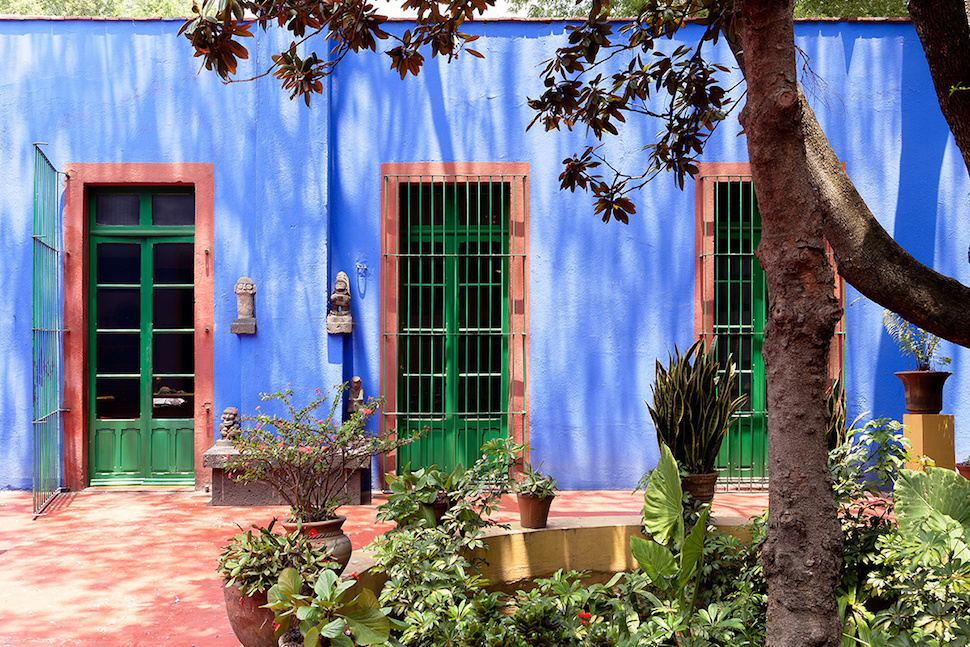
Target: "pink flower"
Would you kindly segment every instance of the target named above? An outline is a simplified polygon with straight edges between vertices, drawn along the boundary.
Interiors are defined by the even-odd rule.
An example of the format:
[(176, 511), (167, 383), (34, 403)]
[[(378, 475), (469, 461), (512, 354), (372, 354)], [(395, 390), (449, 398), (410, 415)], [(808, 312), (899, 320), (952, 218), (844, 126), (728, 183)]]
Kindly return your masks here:
[(261, 449), (259, 450), (265, 450), (266, 448), (265, 444), (261, 444), (259, 448)]
[(373, 413), (373, 409), (371, 408), (366, 408), (362, 410), (365, 415), (369, 415)]
[(313, 451), (314, 450), (310, 447), (306, 446), (299, 448), (300, 453), (308, 453)]

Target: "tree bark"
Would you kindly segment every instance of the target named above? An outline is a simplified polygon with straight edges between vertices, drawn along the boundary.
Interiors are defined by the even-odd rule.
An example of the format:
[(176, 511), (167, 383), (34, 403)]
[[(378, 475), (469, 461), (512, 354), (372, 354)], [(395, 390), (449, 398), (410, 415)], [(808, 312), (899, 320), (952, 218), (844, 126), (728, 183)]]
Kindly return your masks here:
[(823, 429), (826, 417), (825, 394), (829, 348), (841, 311), (834, 293), (834, 274), (825, 256), (822, 212), (813, 189), (803, 137), (802, 106), (798, 91), (791, 3), (787, 0), (740, 0), (747, 97), (741, 119), (746, 131), (753, 181), (762, 220), (762, 237), (757, 254), (765, 273), (769, 303), (763, 352), (768, 386), (768, 425), (769, 515), (762, 561), (769, 592), (767, 623), (768, 645), (837, 646), (842, 642), (835, 593), (839, 578), (842, 533), (837, 518)]

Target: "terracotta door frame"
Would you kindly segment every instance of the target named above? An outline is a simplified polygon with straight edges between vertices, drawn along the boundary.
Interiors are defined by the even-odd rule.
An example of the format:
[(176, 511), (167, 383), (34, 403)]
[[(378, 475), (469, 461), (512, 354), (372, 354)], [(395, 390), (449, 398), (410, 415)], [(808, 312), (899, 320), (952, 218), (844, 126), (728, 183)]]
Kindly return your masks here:
[[(381, 284), (381, 339), (380, 380), (385, 412), (397, 412), (398, 351), (396, 337), (398, 326), (398, 263), (396, 259), (399, 244), (398, 183), (405, 181), (450, 184), (467, 182), (469, 178), (492, 182), (507, 182), (512, 190), (511, 220), (509, 231), (509, 330), (520, 331), (509, 343), (509, 400), (506, 405), (512, 413), (508, 426), (510, 437), (517, 444), (529, 444), (529, 289), (529, 162), (466, 162), (462, 163), (418, 162), (414, 163), (381, 163), (381, 251), (382, 261)], [(396, 470), (396, 454), (381, 456), (380, 475)], [(390, 433), (395, 425), (394, 415), (385, 413), (380, 420), (380, 433)]]
[(195, 196), (194, 265), (195, 294), (194, 331), (195, 381), (194, 444), (196, 489), (211, 482), (211, 471), (202, 468), (202, 453), (213, 444), (212, 402), (213, 398), (213, 270), (214, 166), (206, 163), (68, 164), (64, 203), (64, 382), (64, 485), (72, 490), (84, 489), (89, 483), (88, 400), (87, 369), (89, 360), (87, 339), (88, 321), (88, 188), (100, 186), (192, 186)]

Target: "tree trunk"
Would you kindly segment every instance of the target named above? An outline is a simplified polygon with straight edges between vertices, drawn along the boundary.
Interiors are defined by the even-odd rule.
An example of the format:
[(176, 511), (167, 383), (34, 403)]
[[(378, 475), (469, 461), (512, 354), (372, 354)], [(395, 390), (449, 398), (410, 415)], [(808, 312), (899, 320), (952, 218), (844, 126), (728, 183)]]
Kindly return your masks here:
[(762, 237), (757, 254), (765, 273), (769, 304), (763, 352), (768, 386), (768, 464), (770, 483), (767, 540), (761, 557), (768, 586), (767, 644), (836, 647), (842, 642), (835, 593), (839, 578), (842, 536), (831, 486), (824, 432), (828, 353), (840, 310), (834, 291), (834, 274), (825, 256), (822, 214), (813, 190), (803, 138), (802, 109), (797, 83), (791, 4), (788, 0), (740, 0), (747, 97), (741, 118), (746, 131), (754, 186), (762, 219)]

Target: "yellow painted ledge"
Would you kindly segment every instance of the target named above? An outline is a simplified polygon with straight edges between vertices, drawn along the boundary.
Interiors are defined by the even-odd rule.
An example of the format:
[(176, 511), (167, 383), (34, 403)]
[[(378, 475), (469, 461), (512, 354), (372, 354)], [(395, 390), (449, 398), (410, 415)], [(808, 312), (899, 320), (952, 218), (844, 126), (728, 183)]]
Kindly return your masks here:
[[(550, 519), (548, 527), (543, 529), (523, 529), (515, 522), (510, 529), (489, 528), (484, 539), (489, 550), (475, 553), (487, 561), (481, 573), (498, 588), (537, 578), (549, 577), (560, 569), (591, 572), (594, 580), (606, 581), (600, 575), (608, 576), (617, 572), (632, 570), (638, 566), (630, 551), (630, 536), (642, 537), (640, 516), (599, 516), (595, 517), (555, 517)], [(383, 574), (373, 573), (370, 569), (376, 563), (373, 554), (359, 550), (354, 553), (345, 573), (358, 572), (359, 584), (376, 592), (380, 590), (386, 580)], [(750, 539), (746, 518), (722, 516), (712, 519), (712, 523), (720, 530), (746, 540)]]

